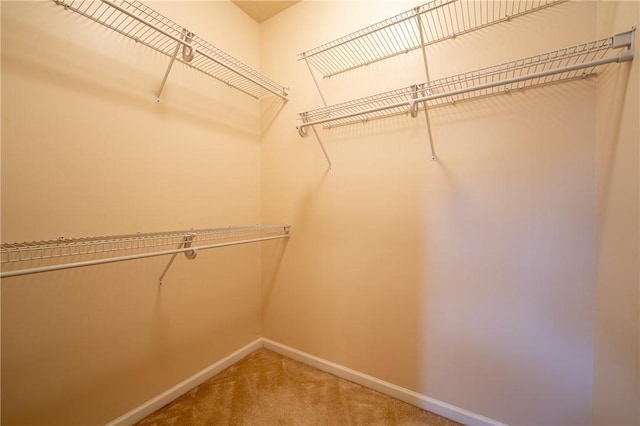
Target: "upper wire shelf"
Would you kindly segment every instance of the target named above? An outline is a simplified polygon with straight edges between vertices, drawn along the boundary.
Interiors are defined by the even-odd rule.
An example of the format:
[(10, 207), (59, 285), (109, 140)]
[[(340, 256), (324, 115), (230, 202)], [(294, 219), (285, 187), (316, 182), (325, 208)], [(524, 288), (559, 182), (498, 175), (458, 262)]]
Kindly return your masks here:
[[(136, 0), (53, 0), (56, 4), (60, 5), (149, 47), (182, 63), (257, 99), (271, 93), (285, 100), (288, 94), (288, 88), (282, 86), (225, 52), (147, 6)], [(182, 55), (177, 55), (179, 48), (182, 48)]]
[(401, 54), (469, 32), (557, 4), (567, 0), (496, 0), (490, 1), (468, 0), (434, 0), (302, 53), (299, 59), (305, 59), (317, 69), (324, 77), (328, 77)]
[[(303, 137), (308, 135), (308, 127), (321, 124), (327, 127), (354, 123), (399, 114), (409, 113), (415, 118), (420, 108), (432, 108), (450, 104), (460, 101), (519, 90), (575, 78), (585, 77), (595, 72), (598, 67), (615, 62), (631, 61), (634, 55), (634, 28), (630, 31), (601, 39), (545, 53), (420, 84), (419, 84), (298, 114), (304, 123), (297, 128)], [(615, 49), (627, 48), (622, 53)]]
[[(290, 225), (254, 225), (247, 226), (150, 233), (146, 233), (78, 238), (62, 238), (54, 240), (7, 243), (2, 243), (0, 247), (0, 263), (4, 269), (0, 273), (2, 278), (35, 273), (150, 257), (182, 253), (193, 259), (197, 250), (249, 243), (289, 237)], [(47, 261), (47, 265), (28, 269), (15, 269), (10, 265), (25, 265), (33, 261)], [(73, 258), (74, 262), (64, 260)]]

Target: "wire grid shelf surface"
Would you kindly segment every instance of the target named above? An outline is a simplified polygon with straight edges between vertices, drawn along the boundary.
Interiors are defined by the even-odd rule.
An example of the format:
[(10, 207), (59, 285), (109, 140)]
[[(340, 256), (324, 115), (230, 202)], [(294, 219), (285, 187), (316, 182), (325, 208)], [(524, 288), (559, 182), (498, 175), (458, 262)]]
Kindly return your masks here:
[[(611, 55), (612, 51), (627, 44), (616, 46), (616, 35), (605, 38), (501, 64), (387, 92), (298, 114), (304, 123), (301, 127), (319, 124), (329, 127), (411, 112), (411, 108), (432, 108), (470, 99), (513, 91), (575, 78), (584, 77), (595, 72), (596, 68), (605, 64), (619, 61), (619, 55)], [(621, 35), (626, 37), (629, 32)]]
[(481, 28), (557, 4), (567, 0), (435, 0), (407, 11), (300, 54), (300, 59), (305, 59), (327, 77), (417, 49), (424, 45), (432, 44)]
[(10, 243), (2, 243), (0, 250), (0, 264), (6, 264), (38, 260), (66, 258), (76, 256), (96, 255), (100, 256), (118, 253), (136, 253), (167, 249), (174, 249), (181, 246), (187, 241), (193, 245), (189, 246), (196, 249), (200, 246), (274, 236), (287, 236), (289, 232), (289, 225), (253, 225), (255, 226), (232, 227), (182, 231), (147, 233), (79, 238), (63, 238), (56, 240)]
[(178, 54), (175, 59), (184, 64), (255, 98), (260, 98), (269, 94), (274, 94), (284, 99), (287, 95), (287, 89), (223, 51), (142, 3), (135, 0), (54, 0), (55, 3), (75, 12), (170, 57), (176, 55), (178, 46), (183, 48), (182, 55)]

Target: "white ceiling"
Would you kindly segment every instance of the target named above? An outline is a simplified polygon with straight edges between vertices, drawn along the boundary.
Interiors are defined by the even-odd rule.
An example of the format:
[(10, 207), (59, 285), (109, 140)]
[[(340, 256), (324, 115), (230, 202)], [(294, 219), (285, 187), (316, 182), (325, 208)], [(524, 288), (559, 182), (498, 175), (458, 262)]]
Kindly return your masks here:
[(252, 1), (248, 0), (232, 0), (232, 2), (257, 22), (260, 23), (268, 19), (300, 1), (300, 0), (279, 1), (263, 0)]

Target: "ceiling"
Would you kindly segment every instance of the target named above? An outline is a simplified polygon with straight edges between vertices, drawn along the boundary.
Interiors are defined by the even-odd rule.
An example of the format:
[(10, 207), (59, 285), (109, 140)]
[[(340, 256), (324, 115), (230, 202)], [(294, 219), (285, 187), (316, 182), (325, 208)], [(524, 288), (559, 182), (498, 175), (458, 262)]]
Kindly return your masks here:
[(232, 2), (257, 22), (260, 23), (268, 19), (300, 1), (301, 0), (278, 1), (264, 0), (260, 1), (238, 0), (232, 0)]

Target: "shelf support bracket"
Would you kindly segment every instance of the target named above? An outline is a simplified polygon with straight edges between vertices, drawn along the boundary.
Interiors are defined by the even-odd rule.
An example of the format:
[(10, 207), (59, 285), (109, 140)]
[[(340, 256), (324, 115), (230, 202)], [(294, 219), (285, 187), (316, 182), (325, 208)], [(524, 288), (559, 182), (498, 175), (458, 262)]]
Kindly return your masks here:
[[(188, 233), (183, 236), (183, 240), (175, 249), (190, 248), (194, 239), (196, 235), (195, 233)], [(159, 285), (162, 285), (164, 282), (164, 278), (172, 265), (178, 253), (174, 253), (171, 257), (168, 263), (162, 273), (159, 279)], [(190, 260), (196, 259), (197, 255), (197, 250), (194, 249), (184, 252), (185, 257)]]
[[(422, 20), (420, 16), (420, 6), (415, 9), (418, 28), (420, 36), (420, 42), (423, 60), (426, 76), (426, 83), (427, 87), (430, 83), (430, 79), (426, 50), (426, 46), (424, 36), (424, 32)], [(424, 101), (423, 104), (424, 109), (429, 141), (431, 152), (431, 159), (432, 161), (436, 160), (436, 156), (434, 147), (433, 138), (430, 121), (428, 108), (427, 101)]]
[(181, 45), (178, 42), (171, 58), (168, 66), (156, 96), (156, 103), (160, 103), (160, 98), (168, 77)]
[[(304, 60), (306, 64), (322, 101), (324, 107), (327, 107), (327, 103), (316, 77), (305, 55), (303, 53)], [(328, 169), (332, 171), (332, 163), (325, 148), (319, 135), (314, 126), (310, 126), (319, 144), (328, 163)], [(308, 126), (303, 125), (298, 127), (298, 131), (301, 137), (308, 137)], [(306, 112), (303, 118), (303, 122), (307, 122)]]
[[(182, 56), (184, 61), (188, 63), (192, 60), (195, 54), (195, 49), (192, 47), (188, 47), (181, 43), (177, 42), (176, 47), (171, 58), (164, 76), (156, 96), (156, 103), (160, 103), (160, 98), (165, 85), (180, 48), (182, 46)], [(194, 34), (184, 28), (183, 30), (181, 38), (189, 43), (192, 41)]]
[(312, 68), (309, 63), (305, 55), (303, 53), (303, 57), (306, 64), (308, 68), (315, 85), (323, 103), (323, 106), (326, 107), (327, 105), (326, 99), (325, 99), (320, 87), (320, 86), (314, 73), (313, 72)]
[(636, 26), (634, 25), (631, 30), (623, 33), (617, 34), (614, 37), (613, 48), (618, 48), (627, 46), (629, 48), (618, 56), (619, 62), (632, 61), (634, 57), (635, 45), (635, 36)]
[(328, 163), (328, 169), (332, 171), (332, 163), (325, 148), (319, 135), (314, 126), (310, 126), (319, 144)]
[(298, 132), (300, 136), (304, 138), (308, 137), (309, 132), (309, 128), (311, 128), (319, 144), (328, 163), (329, 170), (332, 170), (332, 163), (318, 133), (313, 125), (310, 126), (305, 124), (308, 122), (308, 114), (306, 113), (301, 114), (303, 124), (297, 127)]

